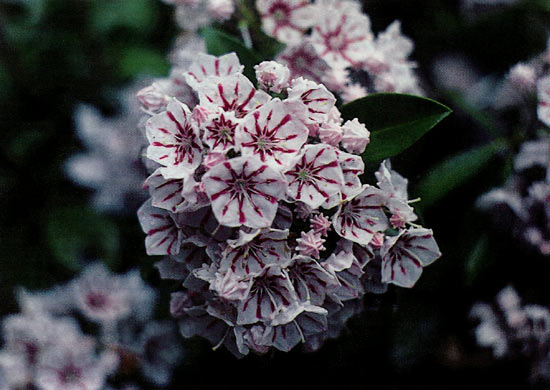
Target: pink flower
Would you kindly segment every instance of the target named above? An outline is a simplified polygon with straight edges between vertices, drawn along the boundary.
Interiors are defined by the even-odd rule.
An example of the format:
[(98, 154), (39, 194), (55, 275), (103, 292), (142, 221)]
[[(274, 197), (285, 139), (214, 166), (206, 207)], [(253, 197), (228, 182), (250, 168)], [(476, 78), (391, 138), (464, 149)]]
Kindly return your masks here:
[(315, 209), (320, 206), (332, 196), (340, 193), (343, 180), (343, 175), (334, 150), (331, 146), (322, 144), (306, 145), (302, 153), (293, 160), (289, 168), (285, 173), (288, 183), (288, 194), (294, 200), (303, 202)]
[(358, 66), (365, 58), (365, 56), (372, 44), (373, 37), (370, 28), (370, 21), (368, 17), (362, 13), (360, 3), (356, 2), (335, 0), (327, 0), (316, 3), (319, 14), (319, 18), (314, 27), (313, 32), (311, 37), (313, 45), (321, 57), (330, 65), (335, 68), (345, 68), (351, 66)]
[(155, 113), (160, 111), (166, 107), (170, 100), (168, 96), (165, 94), (157, 83), (153, 83), (153, 84), (138, 91), (137, 97), (142, 106), (145, 111)]
[(279, 173), (261, 162), (258, 158), (250, 156), (235, 158), (214, 166), (202, 178), (205, 190), (212, 204), (212, 209), (219, 223), (230, 227), (245, 226), (256, 228), (270, 227), (272, 223), (278, 208), (278, 202), (284, 195), (286, 186)]
[(193, 170), (199, 166), (201, 162), (202, 144), (199, 138), (198, 128), (191, 118), (191, 113), (187, 106), (175, 100), (168, 104), (167, 111), (156, 115), (149, 119), (146, 126), (146, 132), (150, 145), (147, 150), (147, 157), (160, 164), (166, 166), (180, 167), (186, 170)]
[(361, 157), (353, 154), (348, 153), (338, 150), (337, 153), (339, 163), (342, 169), (344, 180), (342, 188), (342, 201), (351, 198), (361, 192), (363, 188), (360, 177), (364, 172), (364, 163)]
[(261, 88), (267, 91), (271, 91), (279, 94), (284, 89), (289, 88), (290, 71), (286, 66), (274, 61), (264, 61), (254, 67), (256, 74), (256, 78), (260, 87)]
[(388, 227), (387, 218), (382, 208), (385, 202), (384, 195), (381, 191), (371, 186), (366, 186), (360, 194), (346, 202), (342, 204), (332, 220), (335, 231), (342, 237), (346, 239), (357, 243), (364, 246), (368, 245), (373, 238), (376, 232), (385, 231)]
[(189, 71), (185, 75), (185, 79), (190, 86), (194, 89), (197, 90), (204, 81), (210, 78), (223, 78), (235, 74), (241, 73), (244, 67), (240, 63), (236, 53), (231, 53), (218, 57), (206, 54), (199, 53), (196, 61), (190, 66)]
[(274, 37), (284, 43), (291, 44), (295, 44), (299, 43), (305, 31), (312, 26), (314, 19), (312, 16), (313, 9), (310, 4), (311, 0), (256, 0), (256, 5), (261, 18), (263, 30), (269, 35)]
[(353, 153), (359, 154), (363, 153), (366, 147), (370, 141), (370, 132), (366, 129), (365, 125), (359, 122), (356, 117), (353, 121), (348, 121), (344, 124), (342, 128), (343, 130), (342, 145), (348, 152)]
[(297, 245), (297, 251), (301, 254), (305, 256), (310, 256), (319, 259), (320, 252), (326, 249), (322, 244), (326, 241), (321, 237), (321, 233), (316, 233), (311, 229), (308, 233), (301, 231), (301, 238), (296, 239)]
[(342, 138), (343, 131), (340, 125), (335, 123), (328, 122), (322, 124), (319, 130), (319, 137), (323, 143), (328, 144), (332, 146), (338, 147), (339, 144)]
[(331, 290), (338, 287), (339, 283), (334, 273), (326, 270), (313, 258), (306, 256), (295, 256), (288, 272), (290, 278), (297, 293), (298, 297), (301, 301), (310, 303), (314, 305), (322, 305), (325, 300), (326, 293)]
[(277, 167), (287, 166), (287, 160), (299, 153), (302, 146), (306, 141), (308, 136), (308, 132), (304, 124), (297, 120), (289, 113), (285, 104), (277, 98), (267, 103), (257, 110), (253, 112), (245, 118), (238, 128), (236, 136), (238, 141), (238, 146), (243, 156), (256, 156), (263, 162), (268, 162)]
[(433, 237), (433, 231), (423, 228), (412, 228), (408, 230), (403, 230), (395, 237), (387, 237), (381, 249), (382, 263), (382, 282), (391, 283), (403, 287), (412, 287), (419, 278), (422, 272), (422, 267), (426, 266), (430, 264), (441, 256), (438, 246)]

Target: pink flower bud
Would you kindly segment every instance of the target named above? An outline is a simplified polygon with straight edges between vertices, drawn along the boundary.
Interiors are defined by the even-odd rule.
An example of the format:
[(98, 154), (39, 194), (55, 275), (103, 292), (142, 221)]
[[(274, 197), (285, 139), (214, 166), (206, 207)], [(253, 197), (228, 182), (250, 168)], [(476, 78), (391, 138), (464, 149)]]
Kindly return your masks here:
[(353, 153), (359, 154), (363, 153), (366, 147), (370, 141), (370, 133), (363, 124), (359, 122), (357, 118), (351, 121), (347, 121), (342, 128), (343, 130), (342, 145), (348, 152)]
[(319, 130), (319, 136), (322, 142), (337, 147), (342, 138), (342, 128), (337, 124), (331, 122), (322, 124)]
[(289, 87), (290, 75), (290, 70), (286, 66), (274, 61), (264, 61), (254, 67), (259, 86), (264, 90), (278, 93)]
[(142, 106), (146, 111), (151, 112), (158, 112), (165, 108), (169, 101), (169, 97), (161, 91), (157, 84), (155, 83), (151, 85), (142, 89), (137, 93), (137, 97)]

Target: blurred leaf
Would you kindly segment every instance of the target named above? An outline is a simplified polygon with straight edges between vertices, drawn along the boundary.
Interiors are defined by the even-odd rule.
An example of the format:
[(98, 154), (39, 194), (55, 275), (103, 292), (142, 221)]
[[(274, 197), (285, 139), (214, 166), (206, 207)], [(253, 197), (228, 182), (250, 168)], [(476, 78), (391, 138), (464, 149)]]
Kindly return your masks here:
[(427, 175), (418, 182), (415, 193), (421, 197), (423, 208), (431, 205), (441, 199), (454, 189), (464, 184), (473, 177), (501, 150), (505, 147), (504, 142), (500, 140), (496, 140), (486, 145), (469, 150), (452, 156), (430, 170)]
[(467, 284), (471, 285), (472, 283), (480, 272), (489, 265), (489, 261), (488, 257), (489, 253), (489, 240), (487, 234), (481, 235), (473, 246), (470, 253), (467, 258), (465, 264), (465, 275)]
[(113, 264), (115, 262), (119, 246), (119, 234), (117, 226), (106, 217), (93, 211), (85, 206), (74, 206), (55, 209), (48, 215), (46, 223), (46, 235), (49, 247), (53, 255), (58, 262), (72, 271), (78, 271), (85, 265), (83, 261), (89, 259), (99, 259), (109, 264)]
[(262, 55), (248, 48), (237, 38), (210, 27), (208, 27), (201, 30), (201, 34), (205, 40), (208, 53), (217, 56), (233, 52), (237, 54), (241, 63), (245, 68), (243, 73), (251, 80), (255, 80), (254, 64), (255, 65), (263, 61)]
[(147, 32), (154, 26), (156, 17), (156, 11), (155, 4), (150, 0), (114, 0), (102, 1), (96, 0), (92, 3), (92, 8), (90, 14), (90, 23), (92, 31), (102, 34), (106, 34), (118, 28), (126, 28), (137, 31), (142, 31)]
[[(32, 128), (25, 130), (19, 130), (19, 134), (10, 142), (7, 148), (6, 153), (11, 160), (18, 162), (29, 158), (34, 158), (33, 154), (40, 145), (42, 145), (44, 140), (48, 137), (49, 133), (46, 128)], [(38, 123), (36, 126), (40, 126)]]
[(451, 109), (433, 100), (411, 95), (391, 93), (379, 93), (367, 96), (344, 105), (341, 110), (343, 118), (350, 120), (356, 118), (367, 126), (371, 133), (371, 141), (362, 158), (368, 163), (375, 163), (398, 154), (407, 149), (438, 123), (452, 112)]
[(164, 55), (154, 50), (137, 46), (122, 49), (119, 65), (119, 70), (121, 77), (128, 78), (135, 78), (142, 75), (148, 75), (159, 76), (166, 75), (169, 71), (170, 67)]

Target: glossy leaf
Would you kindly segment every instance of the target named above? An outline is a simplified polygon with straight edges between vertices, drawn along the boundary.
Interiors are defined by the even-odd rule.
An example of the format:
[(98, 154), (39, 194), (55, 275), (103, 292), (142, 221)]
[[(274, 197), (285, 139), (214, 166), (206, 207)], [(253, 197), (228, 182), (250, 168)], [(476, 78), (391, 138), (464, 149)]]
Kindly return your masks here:
[(438, 123), (452, 112), (451, 109), (433, 100), (411, 95), (391, 93), (380, 93), (367, 96), (344, 105), (341, 110), (343, 118), (350, 120), (356, 118), (361, 122), (365, 124), (371, 133), (371, 142), (362, 156), (366, 163), (376, 163), (386, 158), (394, 156), (402, 152), (411, 146)]
[(454, 155), (431, 169), (425, 177), (419, 181), (414, 192), (417, 195), (421, 197), (423, 207), (429, 206), (441, 199), (454, 189), (464, 184), (478, 173), (498, 152), (504, 148), (504, 143), (500, 140), (496, 140), (486, 145), (479, 147)]

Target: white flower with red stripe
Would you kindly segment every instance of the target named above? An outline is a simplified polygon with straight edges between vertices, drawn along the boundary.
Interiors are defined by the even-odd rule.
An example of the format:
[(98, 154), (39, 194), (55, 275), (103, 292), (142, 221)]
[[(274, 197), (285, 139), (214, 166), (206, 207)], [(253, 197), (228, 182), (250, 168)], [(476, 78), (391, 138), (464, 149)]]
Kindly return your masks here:
[(152, 160), (162, 165), (179, 168), (192, 171), (200, 165), (202, 157), (202, 153), (203, 147), (199, 137), (199, 132), (197, 126), (191, 118), (191, 113), (188, 107), (175, 99), (168, 104), (166, 111), (156, 115), (149, 119), (146, 126), (146, 134), (150, 144), (147, 150), (147, 157)]
[(325, 86), (300, 77), (292, 81), (292, 85), (288, 92), (288, 97), (290, 101), (298, 101), (304, 104), (307, 112), (305, 113), (306, 119), (306, 123), (311, 124), (321, 125), (328, 119), (328, 115), (334, 107), (336, 100), (334, 96)]
[(313, 8), (311, 5), (311, 0), (256, 0), (256, 6), (260, 15), (262, 23), (262, 28), (266, 34), (274, 37), (280, 41), (289, 44), (296, 44), (300, 42), (305, 31), (312, 26), (314, 19), (312, 16)]
[(220, 163), (209, 170), (203, 177), (204, 188), (211, 202), (213, 212), (220, 224), (231, 227), (246, 226), (253, 228), (263, 228), (271, 226), (277, 211), (279, 201), (285, 194), (286, 184), (279, 173), (255, 157), (239, 157)]
[(183, 234), (180, 223), (176, 221), (177, 215), (174, 215), (165, 210), (152, 206), (151, 199), (141, 206), (138, 212), (138, 218), (144, 232), (147, 236), (145, 242), (147, 255), (175, 255), (179, 253), (183, 238)]
[(293, 157), (299, 153), (302, 147), (307, 140), (308, 135), (308, 131), (304, 124), (290, 113), (287, 105), (279, 99), (277, 97), (266, 104), (246, 117), (237, 130), (237, 134), (238, 148), (241, 152), (243, 156), (256, 156), (262, 161), (279, 168), (285, 166), (288, 159)]
[(209, 146), (211, 151), (218, 153), (225, 153), (234, 148), (235, 146), (235, 135), (236, 129), (239, 123), (234, 114), (230, 112), (222, 112), (218, 115), (212, 116), (209, 121), (202, 126), (204, 130), (203, 140), (205, 144)]
[(389, 227), (387, 218), (383, 209), (385, 201), (385, 197), (383, 192), (371, 186), (366, 186), (360, 194), (346, 202), (342, 204), (337, 212), (333, 217), (333, 225), (336, 232), (342, 237), (346, 239), (357, 243), (361, 245), (368, 245), (376, 232), (384, 231)]
[(332, 196), (340, 193), (344, 179), (334, 148), (328, 145), (320, 144), (314, 145), (306, 145), (302, 153), (294, 159), (289, 168), (284, 174), (288, 182), (288, 194), (293, 200), (300, 201), (315, 209), (319, 207)]
[(311, 39), (314, 46), (321, 58), (334, 68), (343, 68), (359, 65), (366, 57), (368, 50), (372, 44), (373, 36), (370, 27), (370, 20), (361, 10), (361, 6), (358, 2), (334, 0), (319, 1), (316, 5), (319, 14), (317, 22), (314, 27)]
[(382, 282), (394, 284), (403, 287), (412, 287), (419, 278), (422, 272), (422, 268), (429, 265), (442, 255), (434, 238), (431, 230), (423, 228), (412, 228), (408, 230), (403, 230), (395, 237), (387, 237), (381, 249), (382, 263)]
[(235, 53), (231, 53), (218, 57), (206, 54), (199, 53), (197, 60), (190, 66), (189, 71), (185, 73), (185, 79), (190, 86), (194, 89), (198, 89), (203, 82), (208, 79), (210, 82), (213, 78), (220, 79), (235, 74), (242, 73), (244, 66), (240, 64), (238, 57)]
[(256, 90), (250, 80), (241, 74), (236, 74), (222, 78), (215, 82), (205, 82), (198, 88), (200, 105), (213, 111), (231, 112), (237, 118), (242, 118), (251, 111), (261, 106), (271, 100), (271, 96), (265, 92)]

